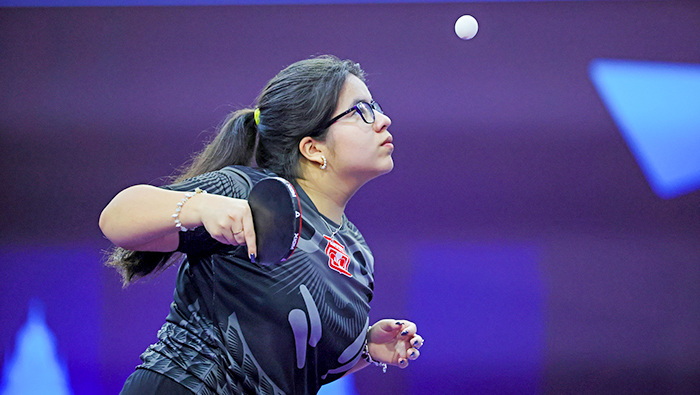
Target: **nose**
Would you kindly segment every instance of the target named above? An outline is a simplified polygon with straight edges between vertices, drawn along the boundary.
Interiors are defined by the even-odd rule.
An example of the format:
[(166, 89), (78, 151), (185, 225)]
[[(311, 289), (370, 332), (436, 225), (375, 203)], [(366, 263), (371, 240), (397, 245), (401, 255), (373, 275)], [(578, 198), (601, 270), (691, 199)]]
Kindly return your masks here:
[(375, 131), (379, 133), (380, 132), (386, 129), (390, 126), (392, 122), (390, 118), (386, 115), (382, 113), (376, 112), (375, 113), (375, 121), (372, 125)]

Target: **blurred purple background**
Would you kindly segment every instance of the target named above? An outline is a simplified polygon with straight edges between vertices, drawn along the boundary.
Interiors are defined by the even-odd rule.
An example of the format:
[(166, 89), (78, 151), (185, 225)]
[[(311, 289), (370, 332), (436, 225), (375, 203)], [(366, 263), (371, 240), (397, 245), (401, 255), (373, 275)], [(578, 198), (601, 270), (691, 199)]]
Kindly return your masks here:
[[(171, 302), (175, 270), (122, 290), (117, 273), (101, 266), (101, 251), (109, 246), (96, 225), (100, 211), (119, 190), (136, 183), (159, 183), (199, 149), (228, 111), (251, 105), (265, 83), (284, 66), (309, 56), (328, 53), (358, 61), (368, 73), (369, 88), (393, 121), (395, 171), (366, 185), (349, 204), (348, 216), (364, 233), (376, 256), (376, 287), (372, 318), (407, 318), (417, 322), (426, 341), (422, 357), (405, 370), (365, 369), (355, 377), (360, 394), (693, 394), (700, 390), (700, 194), (697, 190), (672, 199), (661, 199), (652, 191), (588, 77), (589, 62), (601, 58), (700, 64), (700, 3), (695, 1), (567, 1), (410, 4), (353, 4), (264, 6), (0, 8), (0, 150), (2, 158), (0, 209), (1, 306), (0, 353), (6, 357), (14, 351), (15, 334), (25, 321), (30, 298), (39, 298), (45, 305), (47, 323), (56, 336), (59, 354), (65, 359), (75, 394), (115, 394), (138, 362), (138, 355), (153, 341)], [(461, 14), (473, 14), (479, 22), (479, 34), (471, 41), (458, 40), (452, 26)]]

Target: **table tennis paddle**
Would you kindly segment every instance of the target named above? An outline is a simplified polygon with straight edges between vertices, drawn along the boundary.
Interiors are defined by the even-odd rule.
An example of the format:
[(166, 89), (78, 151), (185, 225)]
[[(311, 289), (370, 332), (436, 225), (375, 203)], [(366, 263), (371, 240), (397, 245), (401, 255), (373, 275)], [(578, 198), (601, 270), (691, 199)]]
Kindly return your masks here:
[(248, 198), (248, 203), (252, 213), (256, 237), (257, 255), (255, 261), (263, 265), (268, 265), (283, 262), (291, 256), (295, 249), (299, 238), (302, 220), (299, 197), (293, 185), (287, 180), (277, 177), (269, 177), (258, 182), (252, 189)]

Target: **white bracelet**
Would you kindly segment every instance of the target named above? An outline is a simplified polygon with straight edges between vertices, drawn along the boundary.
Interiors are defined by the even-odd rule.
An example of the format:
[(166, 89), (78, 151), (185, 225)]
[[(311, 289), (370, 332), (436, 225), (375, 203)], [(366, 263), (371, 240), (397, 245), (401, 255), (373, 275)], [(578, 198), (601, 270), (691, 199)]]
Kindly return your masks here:
[(369, 330), (371, 329), (371, 325), (368, 329), (367, 339), (366, 337), (361, 355), (361, 356), (366, 362), (382, 367), (383, 373), (386, 373), (387, 369), (387, 364), (382, 362), (380, 362), (373, 360), (369, 352), (368, 345)]
[(194, 192), (187, 192), (181, 202), (178, 202), (175, 212), (172, 216), (174, 219), (175, 227), (179, 228), (180, 231), (185, 232), (190, 230), (184, 226), (183, 226), (179, 218), (180, 213), (183, 206), (189, 199), (198, 194), (206, 194), (207, 192), (197, 187)]

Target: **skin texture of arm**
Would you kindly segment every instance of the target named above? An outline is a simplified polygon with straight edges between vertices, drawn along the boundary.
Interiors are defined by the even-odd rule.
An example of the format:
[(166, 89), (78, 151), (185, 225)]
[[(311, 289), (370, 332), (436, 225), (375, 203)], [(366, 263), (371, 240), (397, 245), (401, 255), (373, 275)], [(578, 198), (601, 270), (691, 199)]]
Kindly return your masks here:
[[(175, 227), (173, 215), (177, 206), (185, 197), (185, 192), (171, 191), (147, 185), (137, 185), (125, 189), (114, 197), (101, 214), (99, 224), (104, 235), (116, 245), (130, 250), (167, 252), (174, 251), (178, 246), (179, 238), (178, 234), (179, 228)], [(255, 255), (255, 235), (252, 217), (247, 201), (211, 194), (198, 194), (185, 201), (179, 216), (182, 225), (189, 229), (203, 225), (214, 239), (225, 244), (236, 245), (250, 245), (249, 252)]]

